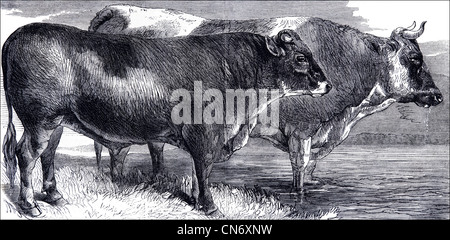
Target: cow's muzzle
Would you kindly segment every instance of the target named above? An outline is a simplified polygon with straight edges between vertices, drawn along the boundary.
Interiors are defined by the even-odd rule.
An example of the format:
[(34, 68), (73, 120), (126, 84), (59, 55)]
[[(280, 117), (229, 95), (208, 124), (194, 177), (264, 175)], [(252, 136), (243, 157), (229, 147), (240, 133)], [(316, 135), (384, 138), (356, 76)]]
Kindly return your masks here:
[(441, 93), (439, 92), (423, 92), (425, 93), (420, 93), (416, 95), (415, 100), (415, 104), (421, 107), (425, 107), (427, 108), (431, 106), (435, 106), (443, 102), (443, 97)]

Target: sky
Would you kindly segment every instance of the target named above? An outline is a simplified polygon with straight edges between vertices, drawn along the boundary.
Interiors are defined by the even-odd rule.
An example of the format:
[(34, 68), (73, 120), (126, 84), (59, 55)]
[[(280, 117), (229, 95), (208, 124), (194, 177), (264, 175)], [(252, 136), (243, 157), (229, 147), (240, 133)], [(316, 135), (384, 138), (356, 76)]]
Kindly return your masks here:
[[(317, 16), (355, 27), (363, 31), (382, 37), (388, 37), (394, 28), (402, 26), (407, 27), (415, 20), (418, 26), (422, 21), (427, 21), (426, 30), (418, 41), (423, 42), (441, 40), (449, 40), (449, 1), (360, 1), (340, 2), (336, 1), (330, 2), (258, 2), (254, 1), (246, 2), (241, 1), (227, 2), (188, 2), (178, 1), (172, 2), (168, 1), (162, 2), (155, 1), (151, 2), (140, 1), (129, 3), (141, 6), (178, 9), (199, 16), (211, 18), (226, 18), (231, 19), (256, 18), (282, 16)], [(100, 10), (105, 6), (114, 3), (124, 3), (115, 1), (93, 2), (80, 1), (44, 2), (34, 1), (30, 2), (2, 1), (1, 18), (1, 44), (16, 29), (21, 26), (33, 22), (57, 22), (76, 26), (83, 29), (87, 29), (90, 20), (94, 17), (96, 12)], [(283, 4), (283, 8), (278, 7)]]
[(367, 20), (365, 24), (374, 30), (368, 31), (366, 32), (382, 37), (389, 37), (392, 31), (394, 26), (402, 26), (406, 27), (412, 24), (413, 20), (417, 22), (417, 27), (423, 21), (427, 21), (425, 33), (418, 39), (419, 42), (423, 42), (441, 40), (449, 40), (449, 1), (385, 1), (381, 2), (373, 1), (350, 1), (347, 6), (357, 8), (359, 9), (353, 12), (354, 16), (360, 16)]

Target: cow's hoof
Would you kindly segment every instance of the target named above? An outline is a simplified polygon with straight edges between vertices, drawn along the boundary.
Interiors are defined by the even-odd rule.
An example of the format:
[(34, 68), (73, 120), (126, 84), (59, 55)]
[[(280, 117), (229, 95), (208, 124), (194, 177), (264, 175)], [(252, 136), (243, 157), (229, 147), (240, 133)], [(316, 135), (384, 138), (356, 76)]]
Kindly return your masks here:
[(23, 213), (24, 214), (31, 217), (37, 217), (41, 215), (42, 213), (42, 212), (36, 203), (35, 206), (30, 208), (27, 208), (19, 205)]
[(309, 180), (305, 180), (304, 184), (307, 185), (313, 185), (311, 186), (321, 185), (321, 181), (319, 180), (307, 179)]
[(302, 187), (291, 187), (290, 191), (291, 195), (292, 193), (295, 194), (303, 193), (304, 192), (304, 188)]

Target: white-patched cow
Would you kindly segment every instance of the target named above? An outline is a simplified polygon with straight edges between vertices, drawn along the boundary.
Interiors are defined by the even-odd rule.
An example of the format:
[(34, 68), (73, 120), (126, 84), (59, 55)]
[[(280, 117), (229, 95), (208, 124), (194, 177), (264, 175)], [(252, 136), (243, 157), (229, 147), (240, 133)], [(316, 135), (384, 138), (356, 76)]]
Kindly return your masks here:
[[(315, 160), (325, 156), (345, 139), (353, 126), (363, 117), (385, 109), (394, 101), (402, 103), (413, 102), (422, 107), (435, 106), (443, 101), (442, 95), (432, 79), (416, 40), (424, 31), (425, 21), (421, 24), (418, 30), (414, 30), (415, 24), (408, 28), (400, 27), (394, 30), (389, 38), (383, 38), (361, 32), (353, 28), (318, 18), (310, 17), (287, 17), (266, 19), (232, 20), (205, 19), (175, 10), (142, 8), (128, 5), (112, 5), (101, 10), (91, 22), (89, 30), (111, 34), (122, 34), (139, 35), (151, 38), (157, 37), (210, 34), (228, 32), (250, 32), (270, 35), (274, 35), (281, 29), (291, 29), (300, 35), (315, 56), (334, 88), (327, 96), (320, 98), (297, 97), (283, 100), (280, 104), (280, 127), (277, 133), (270, 136), (265, 133), (253, 132), (252, 136), (268, 139), (281, 149), (289, 152), (293, 173), (293, 186), (298, 189), (302, 189), (306, 166), (310, 165), (306, 180), (312, 180), (312, 171), (315, 165)], [(162, 144), (154, 143), (149, 145), (155, 173), (163, 171)], [(97, 159), (99, 159), (101, 146), (97, 145)], [(239, 149), (239, 144), (236, 144), (235, 150)]]

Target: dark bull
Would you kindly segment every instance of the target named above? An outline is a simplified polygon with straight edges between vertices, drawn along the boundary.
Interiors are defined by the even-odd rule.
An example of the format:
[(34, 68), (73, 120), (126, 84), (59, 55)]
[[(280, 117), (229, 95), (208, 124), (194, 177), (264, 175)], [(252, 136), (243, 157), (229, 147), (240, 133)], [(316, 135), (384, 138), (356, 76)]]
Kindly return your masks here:
[[(208, 178), (212, 168), (212, 163), (222, 156), (225, 145), (238, 134), (227, 130), (241, 127), (231, 124), (174, 124), (171, 120), (171, 110), (176, 103), (170, 101), (171, 93), (178, 89), (194, 90), (194, 81), (202, 81), (205, 88), (217, 88), (223, 93), (228, 89), (279, 89), (281, 94), (326, 94), (330, 89), (321, 70), (312, 57), (311, 52), (293, 30), (282, 30), (275, 36), (267, 37), (250, 33), (235, 33), (163, 39), (147, 39), (123, 35), (110, 35), (84, 31), (68, 26), (52, 24), (30, 24), (16, 30), (6, 41), (2, 50), (2, 62), (6, 102), (9, 113), (9, 122), (3, 148), (9, 177), (13, 185), (17, 156), (20, 175), (19, 205), (25, 213), (35, 216), (41, 212), (34, 198), (31, 174), (37, 159), (41, 158), (43, 174), (43, 190), (46, 194), (46, 201), (52, 203), (65, 202), (57, 189), (54, 171), (54, 155), (64, 127), (68, 127), (106, 146), (116, 155), (120, 155), (133, 144), (146, 144), (156, 141), (172, 144), (188, 151), (193, 158), (198, 180), (199, 191), (198, 202), (206, 213), (219, 213), (208, 186)], [(14, 126), (12, 121), (13, 107), (24, 127), (24, 133), (20, 141), (16, 143)]]

